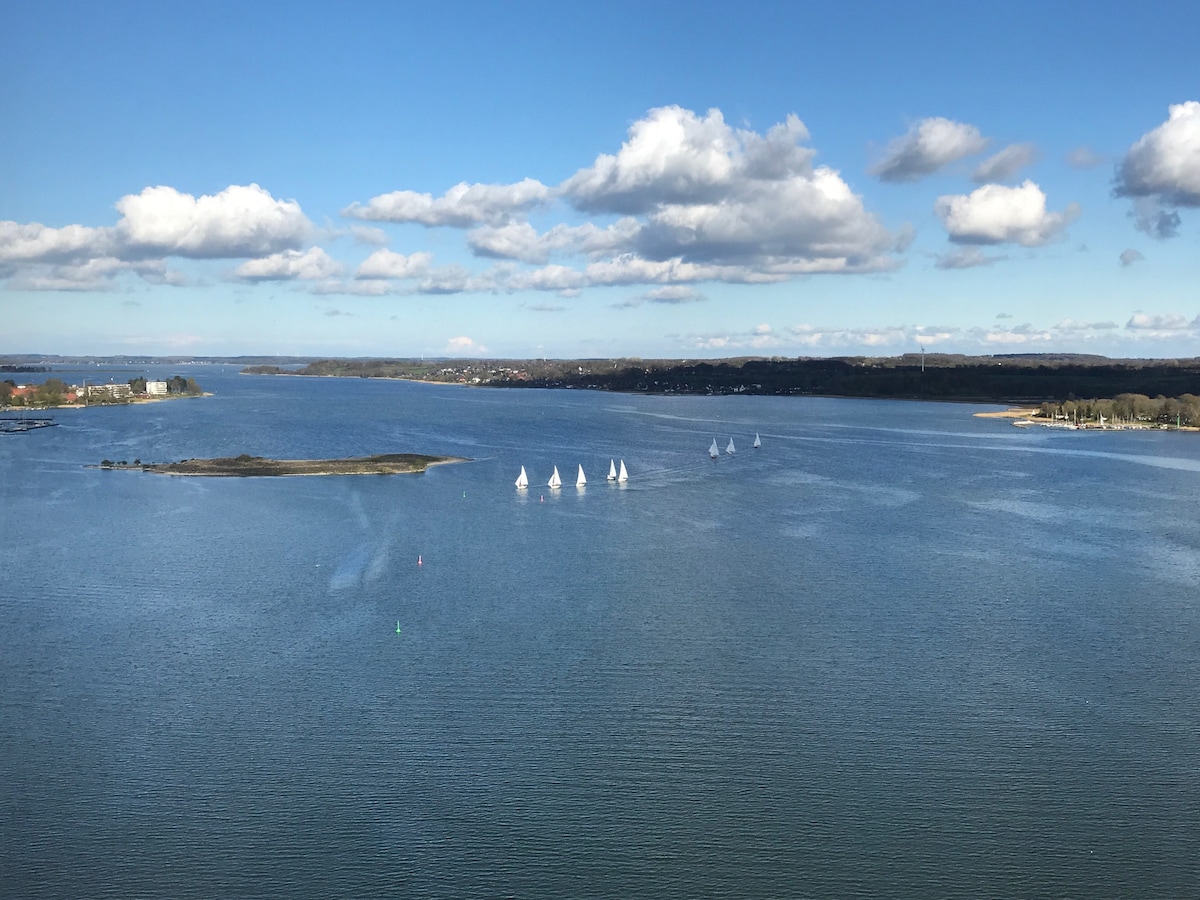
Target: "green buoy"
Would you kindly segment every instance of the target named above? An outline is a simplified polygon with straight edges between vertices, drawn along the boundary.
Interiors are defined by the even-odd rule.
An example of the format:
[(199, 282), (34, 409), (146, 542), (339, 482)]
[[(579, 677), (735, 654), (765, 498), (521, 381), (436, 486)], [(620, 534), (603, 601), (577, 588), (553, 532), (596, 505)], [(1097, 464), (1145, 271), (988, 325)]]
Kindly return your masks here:
[(401, 634), (401, 629), (399, 620), (397, 621), (396, 630), (396, 634)]

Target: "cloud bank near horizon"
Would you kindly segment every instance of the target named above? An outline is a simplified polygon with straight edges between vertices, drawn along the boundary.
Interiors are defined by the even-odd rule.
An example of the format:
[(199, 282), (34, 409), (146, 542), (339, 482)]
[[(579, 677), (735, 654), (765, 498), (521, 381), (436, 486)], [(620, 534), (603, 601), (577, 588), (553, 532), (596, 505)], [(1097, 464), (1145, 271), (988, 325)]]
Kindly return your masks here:
[[(529, 177), (510, 184), (457, 183), (439, 195), (402, 188), (342, 206), (348, 228), (317, 228), (294, 199), (278, 199), (253, 182), (198, 197), (161, 184), (117, 199), (114, 225), (49, 227), (38, 223), (0, 222), (0, 280), (9, 291), (98, 291), (112, 289), (126, 277), (168, 287), (190, 283), (172, 261), (231, 263), (216, 274), (220, 281), (294, 283), (313, 293), (370, 296), (473, 293), (553, 292), (569, 298), (591, 287), (643, 287), (639, 302), (681, 304), (702, 283), (772, 284), (820, 274), (869, 275), (892, 272), (906, 263), (916, 230), (906, 222), (886, 223), (839, 170), (819, 162), (808, 128), (794, 113), (762, 132), (729, 124), (719, 108), (700, 113), (677, 105), (653, 108), (630, 125), (623, 141), (553, 186)], [(1041, 186), (1030, 178), (1008, 184), (1039, 159), (1034, 143), (1009, 144), (955, 177), (969, 178), (977, 188), (929, 198), (953, 248), (935, 259), (933, 269), (952, 272), (1009, 260), (1004, 247), (1035, 249), (1060, 241), (1083, 211), (1073, 201), (1052, 210)], [(1200, 206), (1200, 101), (1170, 105), (1167, 120), (1135, 140), (1116, 168), (1113, 195), (1131, 200), (1135, 228), (1159, 240), (1179, 234), (1185, 211)], [(884, 184), (912, 184), (959, 169), (957, 165), (992, 146), (976, 125), (929, 116), (891, 140), (867, 172)], [(429, 249), (388, 249), (393, 236), (381, 226), (459, 230), (464, 261), (438, 264)], [(346, 234), (368, 255), (355, 261), (332, 244)], [(1101, 158), (1079, 147), (1067, 162), (1082, 171)]]

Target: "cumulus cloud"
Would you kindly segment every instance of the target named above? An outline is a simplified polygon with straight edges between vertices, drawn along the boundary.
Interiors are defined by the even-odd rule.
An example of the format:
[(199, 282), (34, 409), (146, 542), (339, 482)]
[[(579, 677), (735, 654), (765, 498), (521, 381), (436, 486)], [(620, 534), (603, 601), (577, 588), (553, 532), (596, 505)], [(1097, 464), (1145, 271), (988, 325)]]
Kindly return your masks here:
[(869, 173), (886, 182), (911, 182), (931, 174), (958, 160), (983, 152), (989, 144), (977, 127), (940, 117), (922, 119), (912, 125), (906, 134), (891, 140), (885, 150), (882, 158), (869, 169)]
[(296, 248), (311, 234), (312, 225), (295, 201), (277, 200), (256, 184), (245, 186), (230, 186), (218, 194), (196, 197), (165, 186), (146, 188), (138, 195), (127, 195), (117, 202), (116, 208), (122, 217), (116, 228), (126, 252), (147, 255), (188, 257), (201, 259), (257, 257)]
[(624, 220), (612, 231), (592, 236), (592, 254), (611, 252), (619, 259), (671, 265), (680, 273), (685, 265), (711, 266), (706, 277), (737, 281), (748, 280), (747, 269), (767, 278), (818, 272), (877, 271), (895, 266), (889, 255), (907, 245), (908, 232), (892, 234), (872, 215), (835, 170), (811, 165), (816, 152), (799, 144), (808, 138), (808, 130), (794, 114), (763, 135), (727, 126), (719, 109), (703, 115), (674, 106), (656, 109), (631, 127), (628, 138), (616, 155), (603, 154), (560, 186), (561, 195), (580, 211), (619, 213), (643, 218)]
[(1191, 207), (1200, 206), (1200, 102), (1190, 101), (1170, 106), (1168, 120), (1143, 136), (1133, 144), (1118, 167), (1114, 193), (1126, 197), (1153, 197), (1165, 205)]
[(1051, 331), (1037, 328), (1027, 323), (1010, 329), (994, 328), (989, 330), (982, 334), (982, 343), (990, 345), (998, 344), (1007, 346), (1051, 343), (1055, 338), (1055, 334)]
[[(808, 130), (794, 114), (762, 133), (731, 127), (716, 108), (702, 115), (677, 106), (653, 109), (632, 125), (617, 153), (603, 154), (553, 189), (530, 178), (516, 185), (457, 185), (440, 198), (403, 189), (345, 209), (350, 218), (468, 227), (467, 246), (475, 256), (505, 261), (484, 275), (457, 279), (457, 283), (485, 284), (489, 290), (547, 290), (576, 293), (589, 286), (635, 284), (682, 285), (705, 281), (752, 283), (785, 281), (806, 274), (881, 272), (897, 267), (914, 234), (910, 225), (889, 231), (832, 168), (813, 165), (815, 151), (806, 145)], [(403, 279), (413, 277), (404, 264), (377, 251), (358, 268), (357, 279)], [(550, 211), (565, 204), (576, 214), (618, 216), (608, 222), (559, 223), (540, 230), (527, 219), (532, 210)], [(456, 279), (429, 274), (426, 289), (450, 289)]]
[(770, 130), (766, 137), (734, 130), (727, 125), (720, 110), (712, 109), (702, 118), (690, 110), (671, 106), (654, 109), (630, 128), (628, 138), (617, 155), (601, 154), (590, 167), (579, 171), (560, 186), (563, 193), (580, 211), (634, 214), (646, 213), (664, 204), (692, 204), (717, 201), (727, 194), (730, 183), (747, 177), (778, 181), (795, 172), (809, 172), (814, 151), (797, 146), (809, 136), (806, 128), (794, 114)]
[(322, 248), (314, 247), (306, 251), (287, 250), (264, 258), (246, 261), (235, 269), (235, 275), (245, 280), (313, 280), (334, 277), (340, 274), (343, 269), (342, 265), (334, 260)]
[(1020, 187), (1013, 187), (991, 184), (980, 187), (968, 195), (948, 195), (938, 198), (934, 210), (941, 218), (951, 240), (962, 244), (990, 244), (1013, 243), (1028, 247), (1041, 246), (1059, 237), (1065, 228), (1079, 213), (1078, 205), (1071, 204), (1061, 213), (1047, 211), (1045, 195), (1034, 182), (1026, 180)]
[(578, 290), (587, 284), (587, 277), (577, 270), (566, 266), (552, 264), (538, 269), (515, 272), (506, 272), (502, 270), (496, 273), (497, 284), (507, 290), (513, 291), (530, 290), (556, 291), (562, 294)]
[(1130, 330), (1141, 331), (1180, 331), (1192, 328), (1194, 323), (1190, 323), (1184, 316), (1174, 313), (1153, 315), (1139, 312), (1132, 315), (1125, 327)]
[(1122, 267), (1127, 267), (1135, 263), (1144, 259), (1144, 255), (1136, 249), (1128, 248), (1120, 253), (1119, 262)]
[(74, 225), (53, 229), (37, 223), (0, 222), (0, 261), (11, 287), (35, 290), (99, 290), (122, 273), (131, 272), (155, 284), (182, 284), (182, 276), (167, 269), (165, 260), (173, 256), (200, 259), (242, 259), (270, 256), (299, 248), (313, 232), (312, 225), (295, 201), (277, 200), (256, 184), (229, 187), (216, 194), (197, 197), (160, 185), (121, 198), (114, 206), (121, 216), (115, 225), (96, 227)]
[(636, 218), (626, 217), (602, 229), (591, 222), (580, 226), (556, 225), (547, 232), (539, 233), (529, 222), (511, 222), (501, 226), (480, 226), (467, 234), (468, 245), (476, 256), (518, 260), (530, 263), (544, 263), (554, 254), (582, 254), (596, 256), (619, 252), (628, 247), (640, 228)]
[(61, 228), (50, 228), (38, 223), (23, 224), (11, 221), (2, 221), (0, 225), (0, 262), (64, 262), (85, 257), (96, 257), (109, 254), (117, 249), (117, 241), (112, 229), (87, 227), (78, 225), (71, 225)]
[(464, 356), (481, 356), (488, 354), (488, 347), (478, 343), (471, 338), (466, 336), (457, 336), (449, 339), (446, 346), (446, 352), (451, 355)]
[(1020, 170), (1036, 161), (1038, 153), (1035, 146), (1031, 143), (1011, 144), (984, 160), (977, 166), (972, 175), (972, 180), (979, 184), (1006, 181), (1012, 178)]
[(113, 289), (116, 276), (125, 273), (133, 273), (154, 284), (178, 285), (185, 282), (181, 274), (168, 269), (165, 260), (123, 260), (112, 257), (96, 258), (49, 265), (40, 264), (16, 270), (8, 283), (10, 288), (20, 290), (45, 291), (101, 291)]
[(354, 277), (361, 279), (407, 279), (421, 277), (429, 272), (432, 259), (431, 253), (419, 252), (407, 255), (394, 252), (384, 248), (375, 251), (359, 265)]
[(508, 185), (459, 183), (436, 200), (431, 194), (402, 190), (374, 197), (364, 204), (354, 203), (342, 210), (342, 216), (365, 220), (398, 223), (418, 223), (429, 227), (444, 226), (464, 228), (484, 223), (502, 224), (515, 215), (524, 213), (549, 200), (550, 189), (534, 179), (527, 178), (520, 182)]

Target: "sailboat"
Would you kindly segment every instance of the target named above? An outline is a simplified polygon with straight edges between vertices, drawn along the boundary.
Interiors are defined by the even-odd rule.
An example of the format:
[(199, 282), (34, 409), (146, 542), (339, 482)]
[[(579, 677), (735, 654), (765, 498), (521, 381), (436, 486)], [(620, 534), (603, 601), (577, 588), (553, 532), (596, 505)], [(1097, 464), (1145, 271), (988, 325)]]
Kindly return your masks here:
[(709, 454), (711, 458), (715, 460), (719, 457), (720, 452), (715, 437), (709, 449)]
[(561, 487), (561, 479), (557, 470), (557, 467), (555, 466), (551, 477), (548, 482), (548, 486), (552, 488), (557, 488)]
[(523, 466), (521, 466), (520, 473), (515, 482), (515, 486), (519, 489), (523, 489), (528, 487), (529, 481), (525, 470)]
[(620, 463), (619, 474), (616, 480), (620, 483), (625, 483), (628, 479), (628, 475), (623, 459)]
[(736, 453), (736, 451), (732, 437), (731, 437), (725, 451), (727, 454), (732, 455)]
[(578, 470), (578, 474), (576, 484), (577, 487), (582, 487), (586, 485), (586, 479), (582, 465), (579, 465)]
[(616, 480), (617, 476), (617, 472), (615, 464), (615, 461), (610, 459), (610, 467), (609, 472), (607, 476), (607, 480), (612, 481)]
[(753, 448), (758, 450), (761, 446), (761, 440), (758, 433), (756, 432), (755, 439), (753, 443)]

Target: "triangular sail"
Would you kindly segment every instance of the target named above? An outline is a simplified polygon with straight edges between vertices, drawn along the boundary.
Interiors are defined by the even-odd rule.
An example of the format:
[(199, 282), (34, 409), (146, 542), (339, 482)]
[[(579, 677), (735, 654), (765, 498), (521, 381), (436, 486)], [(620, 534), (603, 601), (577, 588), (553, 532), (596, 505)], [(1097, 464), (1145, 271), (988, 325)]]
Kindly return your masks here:
[(517, 488), (527, 488), (529, 483), (526, 472), (523, 466), (521, 466), (520, 473), (515, 483)]
[(617, 478), (617, 482), (626, 482), (628, 479), (628, 474), (623, 459), (620, 463), (619, 474)]
[(578, 470), (578, 474), (577, 478), (576, 485), (580, 487), (586, 485), (586, 479), (582, 465), (579, 465)]
[(610, 460), (610, 467), (609, 472), (607, 478), (609, 480), (616, 480), (617, 476), (617, 472), (615, 464), (615, 460)]
[(718, 459), (720, 452), (717, 443), (715, 437), (709, 449), (709, 454), (712, 459)]
[(561, 479), (555, 465), (551, 478), (548, 482), (548, 486), (552, 488), (556, 488), (561, 486)]
[(756, 433), (755, 439), (753, 444), (753, 448), (757, 449), (761, 447), (761, 440), (757, 432)]
[(726, 448), (726, 453), (732, 455), (736, 452), (733, 439), (731, 438)]

